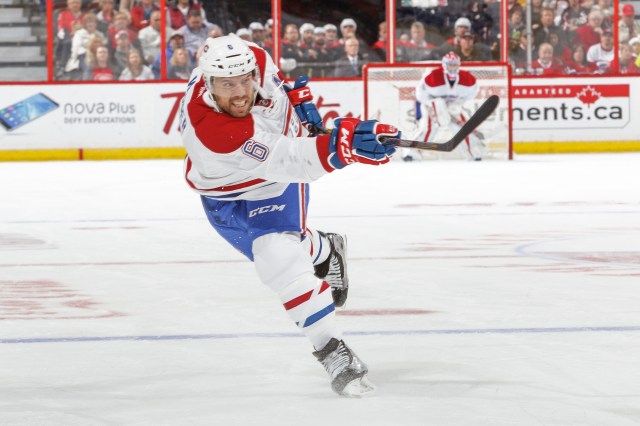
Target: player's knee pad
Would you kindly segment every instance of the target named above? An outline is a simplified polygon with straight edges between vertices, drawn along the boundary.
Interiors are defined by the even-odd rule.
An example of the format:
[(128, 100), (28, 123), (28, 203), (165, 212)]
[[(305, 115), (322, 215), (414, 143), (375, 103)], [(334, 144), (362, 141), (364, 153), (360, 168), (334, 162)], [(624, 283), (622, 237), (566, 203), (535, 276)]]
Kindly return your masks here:
[(253, 243), (254, 264), (258, 275), (261, 281), (278, 293), (284, 288), (301, 276), (308, 274), (313, 275), (313, 269), (310, 257), (300, 240), (300, 235), (295, 233), (270, 233), (256, 239)]

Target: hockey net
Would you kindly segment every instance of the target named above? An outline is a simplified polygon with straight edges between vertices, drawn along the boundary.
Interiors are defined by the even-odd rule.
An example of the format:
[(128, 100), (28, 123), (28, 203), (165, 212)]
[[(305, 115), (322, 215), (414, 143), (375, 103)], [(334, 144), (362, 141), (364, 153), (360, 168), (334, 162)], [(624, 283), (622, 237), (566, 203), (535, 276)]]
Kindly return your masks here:
[[(429, 64), (368, 64), (363, 68), (365, 101), (364, 110), (364, 119), (374, 119), (397, 126), (403, 133), (402, 137), (406, 139), (414, 139), (418, 132), (418, 125), (415, 119), (415, 88), (426, 73), (442, 65), (438, 62)], [(467, 117), (473, 113), (485, 99), (494, 94), (500, 96), (500, 103), (496, 111), (477, 129), (483, 136), (488, 151), (484, 158), (512, 159), (512, 125), (509, 95), (511, 74), (509, 66), (504, 64), (470, 63), (463, 63), (461, 68), (470, 72), (476, 77), (479, 88), (476, 98), (463, 104), (463, 112)], [(445, 159), (452, 158), (461, 158), (459, 153), (443, 153), (420, 151), (423, 158)], [(448, 128), (439, 131), (434, 142), (445, 141), (453, 135)]]

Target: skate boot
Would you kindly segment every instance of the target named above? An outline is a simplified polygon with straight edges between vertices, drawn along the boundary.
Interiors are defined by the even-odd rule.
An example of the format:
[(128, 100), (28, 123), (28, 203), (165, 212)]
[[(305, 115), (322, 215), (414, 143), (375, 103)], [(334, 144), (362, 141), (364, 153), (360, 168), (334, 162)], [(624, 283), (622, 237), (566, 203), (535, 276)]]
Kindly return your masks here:
[(367, 378), (368, 368), (347, 345), (343, 341), (332, 338), (323, 349), (312, 353), (324, 367), (330, 377), (332, 389), (339, 395), (349, 397), (360, 397), (373, 392), (376, 388)]
[(348, 293), (349, 281), (346, 268), (346, 237), (335, 233), (324, 233), (318, 230), (318, 233), (330, 243), (330, 253), (327, 259), (319, 265), (314, 266), (315, 272), (315, 276), (327, 282), (331, 287), (335, 307), (343, 307), (346, 301)]

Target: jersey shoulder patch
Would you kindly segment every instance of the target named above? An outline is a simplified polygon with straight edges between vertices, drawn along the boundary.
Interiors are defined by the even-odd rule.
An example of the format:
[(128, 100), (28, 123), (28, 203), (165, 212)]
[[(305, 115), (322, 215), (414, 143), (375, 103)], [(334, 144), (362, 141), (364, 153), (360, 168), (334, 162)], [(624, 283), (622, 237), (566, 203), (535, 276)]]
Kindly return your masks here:
[(436, 69), (426, 76), (424, 80), (426, 85), (430, 87), (436, 87), (441, 86), (445, 84), (444, 72), (445, 71), (441, 68)]
[(476, 84), (476, 79), (474, 75), (469, 72), (464, 70), (460, 70), (459, 73), (459, 85), (468, 86), (472, 86)]

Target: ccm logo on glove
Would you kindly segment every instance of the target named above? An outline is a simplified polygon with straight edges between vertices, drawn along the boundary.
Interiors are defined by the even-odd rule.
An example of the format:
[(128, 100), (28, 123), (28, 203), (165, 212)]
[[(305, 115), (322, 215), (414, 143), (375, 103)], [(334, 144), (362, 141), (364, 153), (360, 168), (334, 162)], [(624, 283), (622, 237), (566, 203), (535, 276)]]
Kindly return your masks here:
[(356, 162), (352, 155), (351, 143), (354, 127), (352, 123), (348, 122), (343, 122), (341, 127), (339, 129), (340, 134), (339, 141), (339, 152), (340, 160), (346, 165)]

